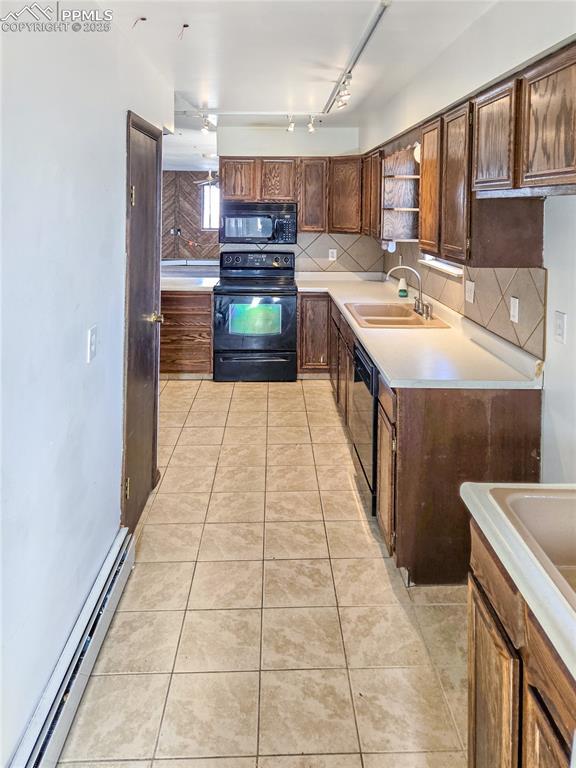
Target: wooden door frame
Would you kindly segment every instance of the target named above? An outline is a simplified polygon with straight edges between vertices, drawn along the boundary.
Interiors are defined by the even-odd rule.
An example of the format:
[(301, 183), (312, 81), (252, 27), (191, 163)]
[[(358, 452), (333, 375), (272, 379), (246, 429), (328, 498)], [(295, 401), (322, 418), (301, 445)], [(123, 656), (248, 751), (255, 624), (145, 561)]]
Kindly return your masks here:
[[(130, 174), (131, 160), (131, 152), (130, 133), (133, 128), (150, 137), (156, 142), (156, 191), (157, 195), (155, 250), (157, 264), (153, 288), (158, 304), (160, 300), (161, 223), (162, 167), (162, 131), (133, 112), (128, 109), (126, 127), (126, 228), (125, 232), (126, 250), (124, 333), (123, 417), (123, 443), (121, 493), (121, 525), (126, 525), (125, 515), (126, 499), (125, 489), (126, 475), (127, 425), (128, 352), (129, 332), (129, 292), (131, 272), (134, 262), (130, 244), (131, 196)], [(151, 487), (155, 488), (160, 478), (157, 463), (158, 401), (159, 381), (159, 328), (157, 325), (155, 354), (156, 360), (156, 374), (154, 384), (154, 421), (152, 455), (152, 468)]]

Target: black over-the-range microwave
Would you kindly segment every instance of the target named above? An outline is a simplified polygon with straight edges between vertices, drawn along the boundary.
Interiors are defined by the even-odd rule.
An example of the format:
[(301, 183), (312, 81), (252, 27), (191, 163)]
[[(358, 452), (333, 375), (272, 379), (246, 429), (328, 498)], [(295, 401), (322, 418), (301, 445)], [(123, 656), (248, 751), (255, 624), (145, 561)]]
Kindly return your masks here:
[(295, 244), (297, 240), (297, 203), (274, 203), (240, 202), (224, 201), (222, 205), (219, 235), (219, 243), (280, 244)]

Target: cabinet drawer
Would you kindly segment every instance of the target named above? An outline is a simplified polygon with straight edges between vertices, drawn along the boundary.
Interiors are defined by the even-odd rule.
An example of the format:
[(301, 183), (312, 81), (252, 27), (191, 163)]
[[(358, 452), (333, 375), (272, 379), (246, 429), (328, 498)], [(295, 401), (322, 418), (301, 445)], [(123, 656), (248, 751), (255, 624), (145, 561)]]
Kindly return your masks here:
[(166, 314), (173, 314), (190, 316), (191, 319), (196, 316), (202, 319), (211, 318), (212, 310), (212, 293), (180, 292), (169, 292), (163, 291), (161, 295), (161, 302), (162, 312)]
[(379, 396), (378, 394), (379, 401), (387, 417), (393, 425), (396, 421), (396, 394), (386, 383), (380, 376), (379, 381)]
[(508, 635), (516, 648), (521, 648), (525, 642), (524, 609), (524, 602), (518, 590), (504, 569), (490, 545), (474, 521), (471, 521), (471, 556), (470, 565), (475, 577), (489, 598)]
[(571, 676), (534, 616), (526, 606), (526, 649), (524, 655), (527, 683), (537, 689), (551, 714), (566, 743), (571, 745), (573, 736), (576, 729), (576, 682)]

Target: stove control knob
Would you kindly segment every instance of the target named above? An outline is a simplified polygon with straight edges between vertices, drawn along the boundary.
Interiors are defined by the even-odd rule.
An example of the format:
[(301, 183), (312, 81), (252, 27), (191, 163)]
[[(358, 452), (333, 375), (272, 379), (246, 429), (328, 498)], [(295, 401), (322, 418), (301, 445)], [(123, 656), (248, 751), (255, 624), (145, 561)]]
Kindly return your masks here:
[(285, 256), (284, 259), (284, 263), (289, 264), (290, 260), (291, 259), (287, 256)]
[(280, 262), (280, 257), (276, 256), (275, 256), (273, 260), (275, 264), (279, 264)]
[(241, 257), (240, 256), (236, 256), (234, 259), (235, 263), (240, 263), (241, 259)]
[(232, 257), (229, 255), (225, 257), (225, 263), (229, 263), (228, 264), (232, 262)]

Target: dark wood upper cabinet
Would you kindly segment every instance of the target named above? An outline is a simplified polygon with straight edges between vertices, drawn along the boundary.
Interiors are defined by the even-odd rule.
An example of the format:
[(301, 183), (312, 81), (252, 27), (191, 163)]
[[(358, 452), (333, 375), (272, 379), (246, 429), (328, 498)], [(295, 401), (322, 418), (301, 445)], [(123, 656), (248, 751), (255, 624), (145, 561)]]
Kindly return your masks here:
[(442, 126), (441, 120), (438, 119), (422, 128), (421, 147), (420, 177), (419, 228), (419, 241), (421, 249), (432, 254), (438, 254), (440, 247), (440, 207), (441, 185), (441, 148)]
[(467, 103), (442, 116), (443, 136), (442, 167), (441, 242), (440, 253), (442, 258), (460, 261), (464, 261), (467, 257), (469, 245), (469, 204), (470, 200), (469, 181), (469, 165), (470, 105)]
[(267, 159), (265, 158), (261, 160), (261, 185), (260, 195), (262, 200), (269, 201), (291, 201), (295, 199), (296, 161), (294, 158), (273, 158)]
[(469, 691), (469, 727), (468, 768), (518, 768), (519, 711), (520, 693), (520, 661), (491, 607), (483, 597), (473, 578), (469, 576), (469, 615), (468, 619), (470, 684)]
[(361, 196), (362, 158), (358, 156), (330, 158), (329, 193), (329, 232), (360, 233), (362, 229), (361, 212)]
[(370, 157), (362, 157), (362, 207), (361, 214), (362, 226), (361, 230), (363, 235), (370, 235), (370, 231), (371, 219), (370, 215), (371, 193), (371, 170), (372, 166)]
[(326, 232), (328, 223), (327, 219), (328, 201), (327, 185), (328, 181), (328, 158), (303, 158), (299, 160), (298, 175), (298, 231)]
[(258, 158), (220, 158), (220, 184), (222, 200), (250, 201), (259, 199), (260, 191), (258, 167), (259, 163)]
[(307, 372), (318, 372), (329, 371), (330, 337), (330, 296), (326, 293), (299, 293), (299, 343), (298, 366), (300, 371)]
[(516, 112), (518, 81), (514, 79), (495, 87), (473, 100), (474, 114), (472, 171), (472, 190), (493, 189), (511, 189), (515, 183), (516, 147)]
[(370, 155), (370, 223), (369, 232), (370, 236), (376, 239), (380, 239), (381, 233), (381, 229), (380, 225), (381, 219), (381, 201), (382, 179), (382, 163), (380, 151), (376, 151)]
[(524, 72), (522, 80), (521, 151), (520, 186), (548, 186), (576, 183), (576, 45), (571, 46)]

